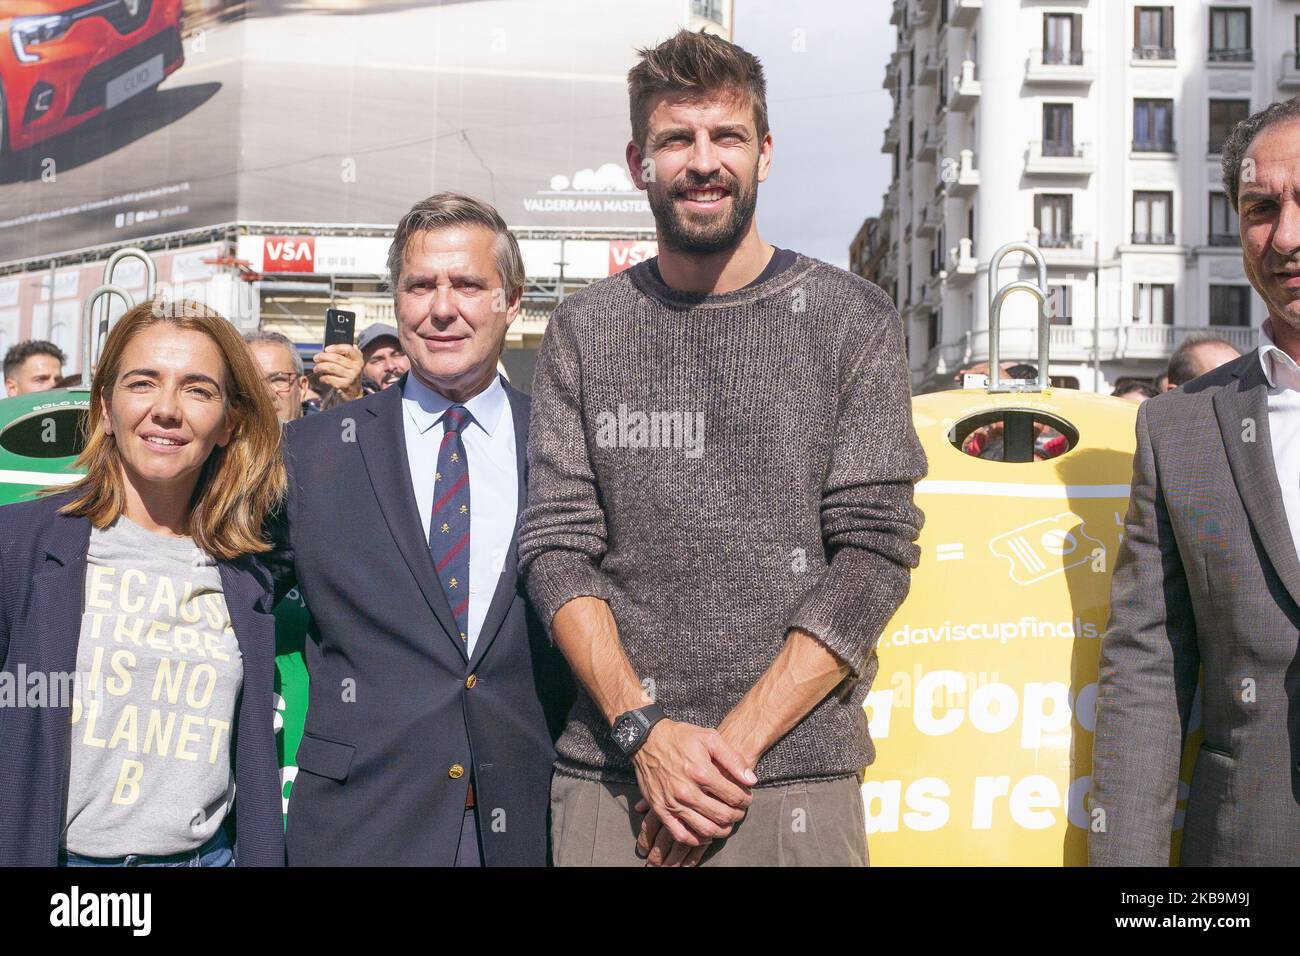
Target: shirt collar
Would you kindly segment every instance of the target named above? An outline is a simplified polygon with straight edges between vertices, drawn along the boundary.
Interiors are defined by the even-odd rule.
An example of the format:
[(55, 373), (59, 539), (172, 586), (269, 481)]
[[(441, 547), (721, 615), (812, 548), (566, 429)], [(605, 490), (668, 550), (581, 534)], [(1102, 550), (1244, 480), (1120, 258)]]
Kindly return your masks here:
[[(422, 435), (441, 420), (446, 410), (456, 404), (427, 385), (412, 372), (407, 374), (402, 399), (407, 415)], [(496, 430), (508, 405), (508, 399), (498, 374), (488, 387), (463, 403), (477, 425), (489, 436)]]
[[(1293, 358), (1276, 345), (1270, 333), (1272, 319), (1268, 319), (1260, 326), (1258, 343), (1261, 366), (1270, 388), (1288, 387), (1295, 388), (1300, 381), (1300, 367)], [(1279, 379), (1287, 379), (1283, 384), (1279, 384)]]

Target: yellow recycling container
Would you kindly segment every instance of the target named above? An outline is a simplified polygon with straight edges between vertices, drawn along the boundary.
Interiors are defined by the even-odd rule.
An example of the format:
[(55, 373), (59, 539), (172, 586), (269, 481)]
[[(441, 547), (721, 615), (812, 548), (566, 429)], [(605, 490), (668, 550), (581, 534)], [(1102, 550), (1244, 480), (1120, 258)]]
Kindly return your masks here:
[[(990, 287), (1004, 252), (1020, 250), (1038, 261), (1040, 282), (1011, 282), (990, 299), (990, 386), (921, 395), (913, 400), (914, 423), (929, 462), (929, 474), (916, 488), (916, 502), (925, 514), (920, 560), (907, 598), (879, 638), (879, 672), (865, 705), (878, 758), (865, 772), (863, 792), (870, 852), (873, 865), (1085, 865), (1099, 643), (1108, 619), (1110, 579), (1124, 527), (1131, 475), (1137, 405), (1129, 401), (1048, 386), (1045, 268), (1036, 248), (1015, 243), (998, 251), (990, 265)], [(1040, 324), (1038, 382), (1001, 382), (997, 346), (1000, 305), (1013, 292), (1032, 293), (1039, 301)], [(1007, 461), (975, 457), (976, 437), (1000, 432)]]

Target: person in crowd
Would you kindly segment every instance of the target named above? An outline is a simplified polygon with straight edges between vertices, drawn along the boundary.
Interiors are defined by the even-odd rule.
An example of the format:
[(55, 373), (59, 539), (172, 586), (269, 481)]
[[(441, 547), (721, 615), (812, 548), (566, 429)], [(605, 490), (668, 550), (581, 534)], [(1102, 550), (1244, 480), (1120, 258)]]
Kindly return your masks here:
[(1240, 353), (1237, 348), (1217, 335), (1207, 332), (1194, 332), (1187, 335), (1171, 355), (1165, 377), (1165, 390), (1168, 391), (1186, 384), (1194, 379), (1239, 357)]
[(1153, 397), (1158, 393), (1155, 387), (1146, 380), (1134, 378), (1122, 377), (1117, 380), (1111, 396), (1122, 398), (1140, 404), (1146, 400)]
[[(583, 687), (561, 739), (552, 793), (554, 858), (557, 865), (867, 864), (860, 773), (874, 758), (862, 707), (877, 669), (875, 642), (909, 588), (923, 515), (913, 506), (913, 487), (927, 465), (912, 425), (902, 324), (886, 293), (865, 279), (763, 241), (754, 218), (757, 191), (773, 162), (762, 67), (753, 55), (719, 37), (683, 31), (642, 55), (629, 75), (632, 135), (626, 162), (655, 217), (659, 255), (566, 298), (551, 318), (537, 363), (529, 448), (530, 495), (520, 534), (520, 562), (531, 598)], [(807, 832), (791, 832), (790, 814), (801, 807), (812, 822)]]
[(1170, 381), (1178, 387), (1138, 406), (1131, 498), (1112, 582), (1110, 621), (1101, 641), (1089, 826), (1089, 860), (1094, 865), (1167, 866), (1180, 795), (1180, 760), (1200, 678), (1202, 735), (1183, 814), (1180, 862), (1184, 865), (1295, 865), (1300, 863), (1300, 805), (1298, 793), (1296, 643), (1300, 620), (1300, 222), (1300, 98), (1270, 105), (1236, 125), (1223, 146), (1223, 187), (1239, 219), (1239, 235), (1247, 277), (1268, 310), (1254, 350), (1182, 384), (1171, 362)]
[(366, 394), (385, 389), (397, 383), (410, 369), (410, 360), (406, 354), (397, 328), (388, 323), (374, 323), (361, 333), (357, 343), (363, 355), (363, 380)]
[[(283, 422), (292, 421), (308, 413), (307, 402), (308, 378), (301, 355), (293, 342), (281, 333), (262, 330), (245, 334), (244, 338), (262, 372), (263, 378), (276, 406), (278, 418)], [(354, 345), (333, 344), (314, 356), (314, 373), (328, 390), (321, 402), (321, 407), (329, 407), (361, 397), (362, 351)]]
[[(298, 420), (285, 429), (290, 493), (275, 528), (277, 551), (266, 558), (277, 579), (277, 595), (297, 584), (309, 602), (316, 626), (305, 648), (311, 697), (288, 809), (287, 844), (289, 865), (547, 865), (547, 806), (555, 737), (572, 697), (572, 678), (528, 608), (517, 574), (516, 524), (527, 495), (528, 398), (498, 376), (497, 361), (523, 296), (524, 270), (518, 244), (494, 208), (472, 197), (442, 192), (416, 204), (398, 224), (388, 259), (401, 347), (411, 364), (390, 386), (346, 406)], [(362, 352), (382, 347), (370, 327), (362, 337)]]
[(30, 393), (50, 390), (56, 387), (62, 375), (62, 367), (66, 361), (66, 357), (60, 348), (51, 342), (40, 340), (29, 340), (14, 345), (6, 353), (3, 364), (6, 393), (11, 397)]
[(0, 652), (5, 676), (45, 674), (49, 701), (0, 713), (0, 865), (132, 866), (137, 865), (284, 865), (284, 846), (273, 710), (274, 640), (268, 575), (251, 557), (267, 549), (262, 524), (285, 488), (279, 424), (259, 372), (232, 324), (204, 306), (183, 301), (159, 310), (151, 301), (128, 310), (108, 333), (93, 381), (87, 443), (76, 464), (85, 476), (52, 494), (0, 508)]

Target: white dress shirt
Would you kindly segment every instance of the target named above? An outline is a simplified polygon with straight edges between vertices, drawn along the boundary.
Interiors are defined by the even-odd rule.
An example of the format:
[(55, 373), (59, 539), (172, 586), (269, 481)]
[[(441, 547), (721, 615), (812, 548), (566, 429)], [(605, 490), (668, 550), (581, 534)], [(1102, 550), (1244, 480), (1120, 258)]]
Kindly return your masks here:
[[(498, 375), (488, 388), (463, 403), (474, 420), (461, 432), (470, 474), (470, 588), (466, 653), (471, 656), (492, 599), (513, 537), (518, 509), (518, 465), (515, 430), (509, 401)], [(403, 393), (404, 431), (412, 484), (426, 544), (433, 502), (438, 451), (444, 432), (443, 415), (454, 403), (424, 384), (413, 372), (407, 375)]]
[(1267, 403), (1271, 449), (1284, 507), (1294, 544), (1300, 556), (1300, 368), (1294, 359), (1275, 345), (1266, 323), (1259, 330), (1259, 351), (1264, 373), (1269, 385)]

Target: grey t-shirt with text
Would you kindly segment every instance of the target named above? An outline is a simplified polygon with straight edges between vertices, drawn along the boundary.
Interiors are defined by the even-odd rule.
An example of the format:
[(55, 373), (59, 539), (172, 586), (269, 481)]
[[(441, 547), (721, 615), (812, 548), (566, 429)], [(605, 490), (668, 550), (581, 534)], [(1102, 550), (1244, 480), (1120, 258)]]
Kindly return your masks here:
[(242, 658), (228, 613), (217, 562), (188, 538), (150, 532), (122, 516), (105, 529), (91, 528), (77, 664), (77, 690), (72, 709), (70, 774), (64, 843), (69, 852), (92, 857), (120, 857), (130, 854), (167, 855), (197, 849), (216, 833), (235, 798), (229, 745), (243, 676)]

